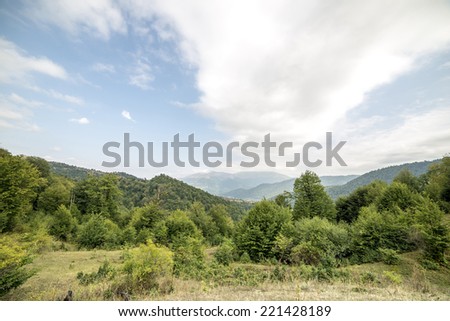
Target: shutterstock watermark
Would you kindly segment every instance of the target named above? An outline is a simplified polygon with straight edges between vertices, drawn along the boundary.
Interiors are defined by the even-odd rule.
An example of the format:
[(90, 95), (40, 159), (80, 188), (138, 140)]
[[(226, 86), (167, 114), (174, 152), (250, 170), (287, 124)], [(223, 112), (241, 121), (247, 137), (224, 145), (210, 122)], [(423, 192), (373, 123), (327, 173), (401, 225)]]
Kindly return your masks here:
[[(102, 161), (102, 166), (111, 168), (120, 166), (123, 162), (123, 167), (130, 167), (131, 149), (138, 153), (138, 167), (150, 166), (159, 168), (169, 166), (169, 144), (171, 149), (173, 158), (173, 164), (180, 167), (186, 167), (186, 163), (193, 167), (201, 167), (200, 158), (204, 166), (214, 168), (224, 164), (228, 167), (233, 167), (233, 153), (239, 153), (246, 158), (238, 163), (241, 167), (249, 168), (259, 166), (262, 160), (268, 167), (275, 167), (279, 164), (271, 156), (286, 158), (283, 162), (285, 167), (296, 167), (302, 163), (308, 167), (317, 167), (325, 163), (326, 166), (333, 166), (333, 159), (341, 166), (348, 166), (339, 154), (346, 141), (340, 141), (333, 147), (332, 132), (326, 132), (325, 146), (317, 142), (312, 141), (304, 144), (300, 151), (295, 151), (293, 142), (283, 142), (279, 144), (271, 139), (270, 134), (266, 134), (261, 142), (250, 141), (241, 143), (237, 141), (231, 142), (225, 146), (215, 141), (206, 142), (203, 146), (195, 138), (194, 134), (190, 134), (186, 140), (180, 140), (180, 134), (174, 135), (172, 142), (161, 142), (161, 159), (155, 160), (154, 142), (147, 142), (146, 147), (140, 142), (130, 141), (130, 133), (124, 133), (123, 142), (108, 142), (103, 145), (103, 154), (112, 160)], [(316, 156), (313, 160), (311, 154), (320, 151), (321, 158)], [(200, 151), (202, 155), (197, 160), (195, 156)]]

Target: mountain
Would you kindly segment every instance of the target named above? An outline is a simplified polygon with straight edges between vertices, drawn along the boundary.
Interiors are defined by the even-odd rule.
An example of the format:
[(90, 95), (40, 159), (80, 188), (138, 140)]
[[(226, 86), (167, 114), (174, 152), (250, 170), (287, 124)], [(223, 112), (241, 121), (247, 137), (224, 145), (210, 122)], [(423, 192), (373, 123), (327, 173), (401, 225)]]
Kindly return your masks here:
[(265, 172), (261, 171), (259, 172), (242, 172), (231, 174), (229, 173), (217, 172), (199, 173), (187, 176), (182, 179), (184, 182), (196, 187), (200, 188), (210, 193), (217, 195), (224, 195), (233, 190), (240, 188), (247, 189), (252, 188), (264, 183), (278, 183), (291, 178), (285, 175), (274, 172)]
[(413, 175), (418, 176), (424, 174), (428, 171), (429, 166), (440, 161), (441, 160), (434, 160), (432, 161), (427, 161), (408, 163), (383, 168), (371, 171), (356, 178), (340, 186), (336, 186), (326, 187), (327, 191), (332, 198), (336, 199), (341, 196), (344, 196), (349, 194), (357, 188), (368, 184), (376, 180), (381, 180), (390, 184), (400, 171), (404, 169), (408, 169)]
[[(255, 201), (264, 198), (270, 199), (283, 192), (286, 191), (292, 192), (295, 178), (290, 178), (292, 179), (285, 180), (281, 182), (269, 184), (261, 184), (253, 188), (248, 189), (242, 188), (236, 189), (223, 195), (229, 197)], [(357, 175), (345, 175), (341, 176), (324, 176), (320, 177), (321, 181), (324, 186), (332, 186), (337, 185), (344, 184), (359, 176)]]
[[(130, 209), (134, 207), (142, 206), (151, 201), (157, 199), (163, 209), (172, 210), (180, 209), (185, 211), (195, 201), (201, 202), (207, 210), (214, 205), (224, 205), (233, 219), (237, 220), (251, 207), (251, 203), (240, 200), (235, 200), (213, 195), (200, 189), (164, 174), (156, 176), (149, 180), (140, 178), (121, 172), (112, 173), (119, 177), (118, 186), (122, 193), (122, 202), (124, 206)], [(99, 176), (109, 174), (105, 172), (54, 162), (49, 162), (51, 171), (56, 174), (63, 176), (76, 181), (82, 180), (89, 175)]]

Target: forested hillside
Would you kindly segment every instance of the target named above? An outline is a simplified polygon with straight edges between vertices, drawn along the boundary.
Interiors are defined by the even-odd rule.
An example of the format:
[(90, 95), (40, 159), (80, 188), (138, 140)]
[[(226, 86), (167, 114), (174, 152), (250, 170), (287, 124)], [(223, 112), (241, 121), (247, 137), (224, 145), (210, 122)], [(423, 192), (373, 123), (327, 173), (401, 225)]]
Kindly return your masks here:
[(406, 169), (410, 171), (414, 176), (419, 176), (427, 172), (430, 166), (431, 165), (440, 161), (441, 160), (436, 160), (432, 161), (424, 161), (420, 162), (408, 163), (400, 165), (392, 166), (371, 171), (356, 178), (350, 181), (345, 184), (338, 186), (331, 186), (327, 188), (327, 191), (332, 198), (335, 199), (341, 196), (344, 196), (349, 194), (359, 187), (369, 184), (375, 180), (379, 180), (387, 183), (391, 183), (394, 179), (401, 171)]
[[(437, 297), (446, 300), (450, 299), (450, 271), (448, 262), (450, 242), (449, 222), (450, 202), (450, 156), (432, 164), (427, 172), (417, 177), (405, 167), (398, 173), (391, 183), (375, 180), (334, 201), (327, 193), (319, 177), (313, 172), (307, 171), (294, 180), (293, 192), (280, 194), (273, 200), (264, 200), (250, 205), (219, 198), (163, 174), (146, 181), (129, 175), (92, 172), (57, 164), (61, 175), (42, 158), (14, 155), (0, 149), (0, 296), (5, 299), (59, 299), (56, 295), (75, 288), (79, 300), (119, 299), (186, 298), (191, 293), (200, 292), (207, 296), (213, 289), (227, 289), (228, 293), (254, 293), (253, 289), (290, 286), (314, 281), (315, 287), (325, 287), (323, 282), (348, 285), (344, 293), (362, 288), (381, 293), (377, 298), (394, 299), (391, 293), (401, 291), (406, 299)], [(83, 264), (96, 256), (95, 252), (89, 256), (85, 251), (103, 250), (105, 260), (87, 265)], [(294, 289), (282, 299), (294, 299)], [(45, 280), (45, 287), (35, 280)], [(216, 299), (231, 297), (223, 295)], [(45, 274), (48, 269), (54, 273)]]

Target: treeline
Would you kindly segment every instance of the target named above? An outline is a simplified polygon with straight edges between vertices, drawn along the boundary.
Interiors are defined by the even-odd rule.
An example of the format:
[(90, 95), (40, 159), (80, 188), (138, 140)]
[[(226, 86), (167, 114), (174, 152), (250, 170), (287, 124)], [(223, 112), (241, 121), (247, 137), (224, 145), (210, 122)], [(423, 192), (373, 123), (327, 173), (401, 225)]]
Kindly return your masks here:
[(444, 157), (440, 163), (433, 165), (427, 173), (419, 177), (414, 176), (407, 170), (400, 172), (391, 184), (377, 181), (359, 188), (348, 196), (340, 198), (334, 203), (324, 189), (317, 174), (308, 171), (295, 181), (294, 192), (281, 194), (273, 201), (263, 201), (256, 204), (238, 225), (234, 243), (236, 254), (242, 256), (247, 256), (253, 261), (275, 260), (288, 264), (304, 264), (327, 269), (344, 265), (381, 261), (389, 264), (398, 261), (398, 253), (422, 250), (422, 264), (428, 267), (446, 264), (446, 253), (450, 244), (449, 228), (444, 214), (450, 211), (450, 157)]

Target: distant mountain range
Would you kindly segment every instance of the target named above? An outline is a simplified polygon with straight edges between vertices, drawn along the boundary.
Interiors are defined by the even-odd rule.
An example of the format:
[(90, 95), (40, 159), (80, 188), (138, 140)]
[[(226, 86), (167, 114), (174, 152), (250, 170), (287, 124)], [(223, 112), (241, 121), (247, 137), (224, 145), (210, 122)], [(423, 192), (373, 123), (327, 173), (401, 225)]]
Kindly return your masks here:
[(261, 184), (269, 184), (276, 183), (291, 179), (290, 177), (285, 175), (274, 172), (263, 172), (241, 172), (232, 174), (228, 173), (218, 172), (198, 173), (181, 178), (184, 182), (213, 194), (223, 196), (232, 191), (238, 189), (248, 189), (253, 188)]
[[(255, 201), (264, 198), (270, 199), (285, 191), (292, 192), (295, 178), (290, 178), (292, 179), (285, 180), (281, 182), (269, 184), (261, 184), (255, 187), (249, 189), (239, 188), (224, 194), (224, 196), (242, 199)], [(341, 185), (346, 183), (358, 177), (358, 175), (346, 175), (342, 176), (321, 176), (320, 178), (323, 186), (332, 186)]]
[[(202, 173), (189, 176), (182, 180), (187, 183), (210, 192), (210, 193), (227, 197), (252, 201), (257, 201), (263, 198), (270, 199), (285, 191), (292, 192), (295, 178), (286, 178), (286, 176), (271, 172), (255, 172), (230, 174), (224, 173), (211, 172), (209, 173)], [(362, 175), (326, 176), (320, 177), (322, 183), (331, 197), (335, 199), (341, 196), (347, 195), (357, 188), (368, 184), (375, 180), (381, 180), (390, 183), (401, 170), (407, 168), (416, 176), (426, 173), (430, 165), (439, 161), (439, 160), (401, 164), (371, 171)], [(265, 180), (266, 179), (273, 180), (272, 182)]]
[(356, 178), (340, 186), (335, 186), (327, 187), (326, 189), (329, 194), (333, 199), (337, 199), (338, 197), (347, 195), (357, 188), (368, 184), (376, 180), (381, 180), (390, 184), (400, 171), (404, 169), (408, 169), (414, 176), (419, 176), (426, 173), (432, 164), (440, 162), (440, 159), (437, 160), (408, 163), (399, 165), (391, 166), (371, 171)]

